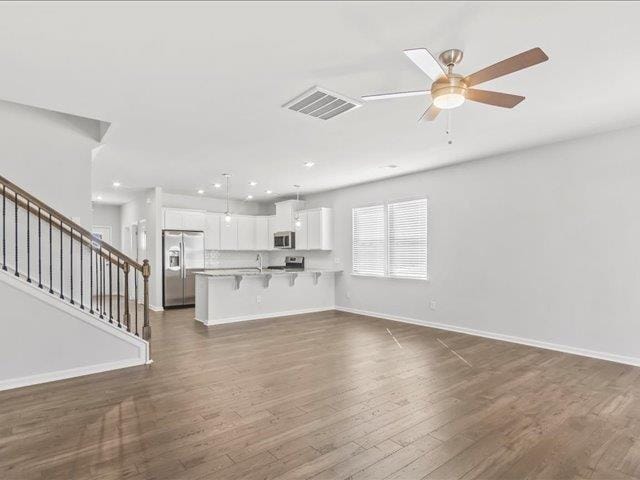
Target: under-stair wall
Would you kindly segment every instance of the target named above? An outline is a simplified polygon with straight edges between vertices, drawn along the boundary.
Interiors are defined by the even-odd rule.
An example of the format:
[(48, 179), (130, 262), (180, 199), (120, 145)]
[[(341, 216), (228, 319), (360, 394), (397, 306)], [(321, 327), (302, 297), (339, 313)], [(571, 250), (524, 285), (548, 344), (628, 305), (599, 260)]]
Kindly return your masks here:
[(0, 344), (0, 389), (10, 388), (134, 365), (149, 363), (149, 285), (150, 267), (147, 261), (140, 264), (104, 242), (96, 238), (87, 230), (4, 177), (0, 176), (0, 326), (3, 332)]

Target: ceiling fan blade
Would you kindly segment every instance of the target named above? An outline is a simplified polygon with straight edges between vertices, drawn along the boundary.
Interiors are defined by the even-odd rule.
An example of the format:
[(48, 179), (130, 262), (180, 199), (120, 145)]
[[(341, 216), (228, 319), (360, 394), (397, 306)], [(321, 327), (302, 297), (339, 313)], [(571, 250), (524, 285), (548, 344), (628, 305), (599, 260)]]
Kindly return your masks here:
[(433, 104), (431, 104), (423, 114), (418, 121), (420, 124), (420, 122), (429, 121), (433, 121), (437, 117), (441, 110), (438, 108)]
[(419, 96), (430, 94), (430, 90), (422, 90), (418, 91), (401, 92), (382, 94), (378, 94), (362, 96), (361, 99), (367, 101), (377, 100), (381, 100), (395, 98)]
[(530, 67), (548, 60), (548, 56), (538, 47), (532, 49), (509, 58), (485, 68), (466, 77), (464, 80), (468, 87), (474, 86), (505, 75)]
[(474, 89), (468, 89), (466, 93), (466, 99), (495, 106), (506, 108), (513, 108), (526, 98), (521, 96), (498, 92)]
[(444, 76), (445, 78), (447, 75), (445, 69), (427, 49), (420, 48), (418, 49), (414, 49), (404, 50), (404, 53), (426, 74), (434, 81)]

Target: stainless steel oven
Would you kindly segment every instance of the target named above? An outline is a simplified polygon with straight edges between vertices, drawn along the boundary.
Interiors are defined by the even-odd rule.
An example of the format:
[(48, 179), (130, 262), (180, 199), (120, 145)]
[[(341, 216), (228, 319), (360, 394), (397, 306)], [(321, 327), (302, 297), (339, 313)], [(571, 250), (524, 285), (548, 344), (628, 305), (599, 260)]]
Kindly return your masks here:
[(295, 249), (295, 232), (289, 231), (285, 232), (278, 232), (274, 233), (274, 248), (279, 249)]

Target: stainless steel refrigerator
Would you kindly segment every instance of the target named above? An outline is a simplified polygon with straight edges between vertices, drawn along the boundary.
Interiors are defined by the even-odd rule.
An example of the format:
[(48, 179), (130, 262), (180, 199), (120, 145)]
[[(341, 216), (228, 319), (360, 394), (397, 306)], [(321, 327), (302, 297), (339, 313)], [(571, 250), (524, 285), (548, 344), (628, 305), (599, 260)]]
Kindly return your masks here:
[(195, 273), (204, 269), (204, 232), (194, 231), (163, 230), (163, 307), (186, 307), (195, 305)]

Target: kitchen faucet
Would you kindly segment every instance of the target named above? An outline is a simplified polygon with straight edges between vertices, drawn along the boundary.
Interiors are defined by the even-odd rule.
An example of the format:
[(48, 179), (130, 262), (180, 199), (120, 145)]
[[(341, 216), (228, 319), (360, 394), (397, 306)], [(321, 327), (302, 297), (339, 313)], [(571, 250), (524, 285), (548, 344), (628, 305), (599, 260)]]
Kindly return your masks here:
[(257, 262), (259, 262), (259, 268), (261, 272), (263, 269), (263, 260), (262, 253), (258, 253), (256, 259)]

